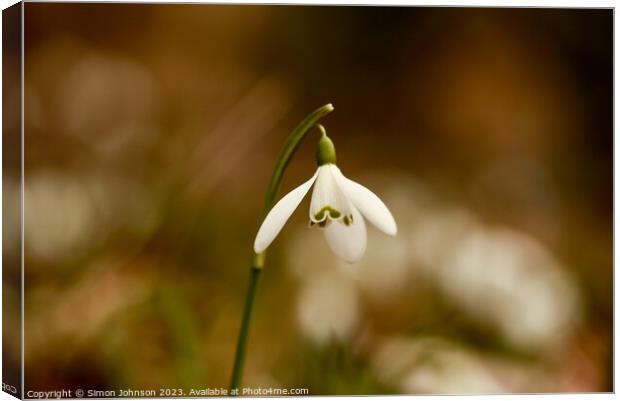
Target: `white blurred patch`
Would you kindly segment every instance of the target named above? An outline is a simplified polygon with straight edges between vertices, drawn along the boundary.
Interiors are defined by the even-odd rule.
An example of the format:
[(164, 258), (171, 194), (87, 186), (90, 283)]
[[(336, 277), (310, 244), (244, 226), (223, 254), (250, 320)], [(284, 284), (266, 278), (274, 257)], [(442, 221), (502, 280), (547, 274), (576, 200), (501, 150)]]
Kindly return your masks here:
[(304, 334), (311, 340), (320, 345), (326, 344), (330, 339), (346, 340), (357, 326), (359, 318), (359, 304), (357, 291), (353, 283), (342, 273), (337, 270), (333, 270), (316, 275), (309, 279), (304, 285), (299, 296), (298, 309), (298, 319)]
[(527, 350), (549, 350), (560, 345), (567, 334), (571, 333), (578, 317), (578, 294), (574, 284), (567, 275), (565, 268), (535, 239), (513, 230), (480, 228), (474, 230), (460, 240), (442, 263), (438, 272), (441, 286), (460, 306), (479, 319), (491, 322), (498, 326), (506, 338), (515, 345)]
[(362, 290), (376, 301), (387, 301), (399, 295), (400, 291), (407, 287), (410, 270), (409, 265), (409, 245), (404, 237), (393, 237), (387, 236), (377, 230), (371, 230), (368, 234), (368, 242), (366, 254), (362, 260), (354, 266), (348, 264), (346, 267), (357, 281)]
[[(432, 193), (421, 183), (409, 177), (397, 175), (397, 180), (385, 174), (376, 174), (372, 176), (363, 176), (362, 182), (379, 193), (393, 215), (397, 223), (399, 232), (395, 237), (385, 235), (368, 223), (368, 243), (366, 253), (360, 262), (354, 265), (346, 265), (352, 276), (358, 283), (364, 294), (372, 297), (373, 301), (380, 303), (392, 301), (403, 294), (403, 291), (411, 291), (417, 282), (413, 277), (417, 272), (412, 263), (416, 250), (409, 241), (409, 232), (417, 226), (416, 214), (425, 209), (427, 204), (432, 202)], [(390, 185), (394, 180), (402, 185)]]
[[(291, 272), (294, 277), (303, 283), (314, 276), (333, 269), (337, 269), (340, 265), (339, 261), (328, 248), (322, 233), (317, 229), (311, 229), (307, 227), (307, 222), (301, 222), (302, 226), (291, 229), (285, 225), (283, 230), (271, 246), (275, 247), (286, 246), (286, 267)], [(293, 224), (302, 219), (292, 218), (286, 225)], [(294, 213), (304, 212), (306, 210), (298, 210)], [(302, 202), (300, 209), (304, 207)]]
[(98, 176), (68, 175), (57, 172), (48, 171), (27, 176), (25, 188), (25, 241), (26, 251), (39, 258), (50, 260), (70, 259), (98, 245), (111, 230), (120, 227), (130, 230), (140, 239), (154, 228), (158, 220), (151, 197), (146, 189), (134, 181), (106, 175)]
[(25, 245), (28, 252), (32, 252), (38, 257), (53, 259), (65, 254), (84, 244), (91, 236), (97, 223), (94, 218), (94, 208), (87, 189), (78, 181), (58, 174), (50, 173), (42, 173), (27, 179), (25, 189)]
[(437, 271), (437, 266), (442, 263), (459, 241), (477, 228), (479, 224), (475, 215), (467, 209), (456, 207), (435, 207), (425, 209), (416, 216), (415, 223), (410, 233), (410, 245), (412, 258), (416, 263), (426, 274), (435, 275)]
[(403, 393), (444, 394), (482, 394), (507, 392), (506, 388), (494, 374), (489, 362), (479, 355), (455, 343), (435, 338), (415, 338), (393, 337), (381, 343), (372, 359), (372, 368), (381, 380), (387, 383), (396, 384)]

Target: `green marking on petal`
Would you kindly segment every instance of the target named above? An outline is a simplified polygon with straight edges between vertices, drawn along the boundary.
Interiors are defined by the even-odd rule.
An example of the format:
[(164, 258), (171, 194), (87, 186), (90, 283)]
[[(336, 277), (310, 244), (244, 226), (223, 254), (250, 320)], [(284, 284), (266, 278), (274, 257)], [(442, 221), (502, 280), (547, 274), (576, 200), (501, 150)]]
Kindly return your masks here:
[(327, 219), (324, 220), (319, 222), (316, 222), (312, 220), (310, 220), (309, 224), (309, 228), (313, 228), (316, 227), (320, 228), (324, 228), (329, 224), (329, 220)]
[(351, 214), (347, 215), (343, 218), (343, 224), (345, 224), (345, 226), (351, 226), (349, 225), (353, 224), (353, 215)]
[(324, 207), (320, 209), (317, 213), (314, 214), (314, 219), (318, 222), (324, 221), (328, 215), (331, 219), (336, 219), (340, 218), (342, 214), (337, 210), (333, 208), (330, 206), (324, 206)]

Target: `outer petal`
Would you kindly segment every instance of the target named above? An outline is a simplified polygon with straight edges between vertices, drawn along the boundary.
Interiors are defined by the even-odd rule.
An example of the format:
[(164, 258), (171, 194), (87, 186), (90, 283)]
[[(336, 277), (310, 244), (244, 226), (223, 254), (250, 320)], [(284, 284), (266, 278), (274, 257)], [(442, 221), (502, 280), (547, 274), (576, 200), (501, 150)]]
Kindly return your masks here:
[(276, 237), (309, 190), (316, 179), (318, 173), (315, 173), (312, 178), (290, 192), (286, 195), (270, 210), (258, 231), (254, 244), (254, 251), (257, 253), (264, 251)]
[(340, 258), (349, 263), (353, 263), (359, 261), (363, 255), (366, 249), (367, 238), (365, 222), (362, 216), (356, 208), (352, 204), (351, 209), (353, 217), (353, 223), (348, 226), (339, 221), (334, 221), (327, 225), (324, 231), (327, 242), (334, 253)]
[(375, 194), (365, 187), (360, 184), (345, 177), (337, 166), (331, 165), (331, 170), (338, 185), (346, 196), (353, 204), (372, 224), (385, 233), (391, 235), (396, 235), (397, 231), (396, 223), (392, 215), (384, 203)]

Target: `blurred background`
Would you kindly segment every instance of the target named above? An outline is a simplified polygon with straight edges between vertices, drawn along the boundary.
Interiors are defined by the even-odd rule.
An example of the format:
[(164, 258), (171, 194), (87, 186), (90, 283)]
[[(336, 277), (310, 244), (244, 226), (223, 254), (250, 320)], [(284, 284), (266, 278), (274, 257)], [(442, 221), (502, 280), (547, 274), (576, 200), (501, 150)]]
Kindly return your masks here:
[[(26, 271), (25, 328), (26, 390), (227, 387), (265, 188), (279, 150), (291, 129), (313, 109), (332, 101), (336, 110), (322, 121), (337, 146), (341, 171), (378, 193), (392, 211), (400, 228), (396, 239), (370, 228), (367, 254), (358, 265), (342, 264), (332, 255), (319, 232), (307, 229), (307, 199), (270, 248), (251, 331), (244, 384), (251, 387), (303, 387), (313, 395), (428, 393), (593, 392), (612, 390), (612, 10), (185, 5), (25, 4)], [(315, 137), (311, 134), (289, 167), (281, 191), (288, 191), (313, 174)], [(4, 237), (4, 255), (19, 256), (19, 237)], [(18, 192), (18, 170), (4, 185)], [(16, 292), (8, 281), (2, 291)]]

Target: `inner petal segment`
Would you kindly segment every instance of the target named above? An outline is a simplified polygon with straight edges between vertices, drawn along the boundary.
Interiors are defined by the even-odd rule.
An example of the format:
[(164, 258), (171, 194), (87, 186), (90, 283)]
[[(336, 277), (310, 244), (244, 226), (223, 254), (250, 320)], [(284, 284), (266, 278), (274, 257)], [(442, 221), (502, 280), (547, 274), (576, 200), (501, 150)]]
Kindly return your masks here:
[(347, 221), (351, 220), (351, 207), (350, 203), (336, 183), (331, 171), (327, 165), (319, 167), (317, 179), (313, 190), (310, 208), (310, 226), (319, 225), (319, 227), (323, 227), (331, 221), (341, 220), (348, 216)]

